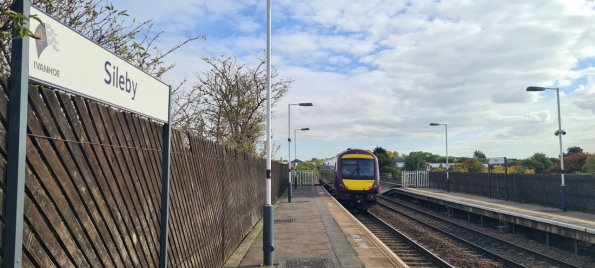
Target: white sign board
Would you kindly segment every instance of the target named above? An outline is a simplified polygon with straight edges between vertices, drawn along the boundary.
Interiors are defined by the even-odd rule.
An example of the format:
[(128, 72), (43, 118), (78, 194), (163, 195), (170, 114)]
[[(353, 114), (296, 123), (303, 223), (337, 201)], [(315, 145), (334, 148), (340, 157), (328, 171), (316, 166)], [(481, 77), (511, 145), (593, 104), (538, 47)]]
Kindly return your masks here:
[(142, 114), (161, 121), (168, 122), (169, 90), (168, 86), (123, 60), (114, 54), (103, 48), (35, 8), (31, 7), (30, 14), (38, 16), (44, 23), (45, 27), (36, 20), (30, 19), (30, 28), (39, 39), (32, 40), (29, 49), (29, 73), (30, 79), (59, 88), (78, 95), (108, 103), (119, 108)]
[(488, 160), (488, 164), (504, 164), (505, 162), (505, 157), (497, 157), (495, 158), (489, 158)]

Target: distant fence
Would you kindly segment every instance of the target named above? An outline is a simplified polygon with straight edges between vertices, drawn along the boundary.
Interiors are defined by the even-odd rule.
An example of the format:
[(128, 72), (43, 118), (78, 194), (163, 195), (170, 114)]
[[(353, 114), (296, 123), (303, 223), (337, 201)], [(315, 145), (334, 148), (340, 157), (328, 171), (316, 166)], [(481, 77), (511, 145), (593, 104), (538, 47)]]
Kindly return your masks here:
[[(507, 200), (506, 199), (508, 193), (508, 200), (518, 202), (542, 205), (553, 207), (561, 207), (560, 187), (561, 183), (561, 179), (559, 174), (508, 174), (507, 180), (503, 174), (490, 174), (488, 179), (488, 173), (460, 173), (450, 172), (450, 191), (460, 192), (489, 197), (491, 192), (492, 198)], [(565, 182), (567, 194), (567, 208), (571, 210), (595, 213), (595, 175), (583, 175), (565, 174)], [(446, 190), (446, 172), (430, 172), (430, 187), (440, 189)]]
[(296, 185), (301, 186), (311, 186), (315, 184), (314, 177), (314, 170), (297, 170), (295, 171), (294, 172), (294, 177)]
[[(26, 180), (24, 219), (23, 267), (157, 267), (159, 259), (159, 243), (161, 191), (162, 125), (158, 123), (81, 98), (55, 91), (31, 86), (29, 92)], [(168, 262), (170, 267), (217, 267), (223, 264), (262, 215), (265, 198), (266, 160), (174, 130), (172, 134), (172, 144)], [(5, 171), (6, 167), (7, 92), (0, 92), (0, 199), (2, 207), (0, 211), (0, 228), (4, 226)], [(274, 201), (286, 190), (288, 177), (287, 165), (274, 162), (272, 166), (272, 196)]]
[(405, 187), (422, 188), (428, 188), (430, 187), (429, 176), (429, 172), (427, 171), (402, 171), (401, 182), (402, 187), (407, 188)]

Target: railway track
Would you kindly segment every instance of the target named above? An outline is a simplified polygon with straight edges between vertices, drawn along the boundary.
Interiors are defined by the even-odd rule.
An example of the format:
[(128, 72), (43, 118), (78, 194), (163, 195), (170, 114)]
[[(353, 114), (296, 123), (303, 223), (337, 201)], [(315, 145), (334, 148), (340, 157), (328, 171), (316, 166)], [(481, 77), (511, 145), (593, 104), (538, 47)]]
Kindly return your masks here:
[(471, 249), (497, 261), (507, 267), (578, 267), (547, 256), (543, 254), (508, 242), (493, 236), (485, 234), (458, 224), (456, 221), (442, 218), (429, 214), (410, 205), (406, 202), (381, 196), (378, 203), (379, 205), (405, 216), (410, 219), (414, 220), (428, 228), (444, 234), (446, 236), (461, 242)]
[(376, 216), (370, 213), (366, 213), (364, 214), (354, 214), (355, 217), (361, 222), (378, 238), (408, 265), (411, 267), (422, 267), (426, 268), (433, 267), (454, 267), (449, 264), (423, 247)]

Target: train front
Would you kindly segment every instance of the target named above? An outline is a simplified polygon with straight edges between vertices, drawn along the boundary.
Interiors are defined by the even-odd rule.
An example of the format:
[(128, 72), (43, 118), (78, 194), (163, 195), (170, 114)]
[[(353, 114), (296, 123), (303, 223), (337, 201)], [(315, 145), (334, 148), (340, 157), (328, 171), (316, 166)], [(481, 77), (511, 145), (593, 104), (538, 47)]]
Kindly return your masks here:
[(337, 199), (346, 206), (363, 209), (366, 209), (376, 204), (379, 192), (379, 182), (378, 161), (375, 155), (367, 151), (358, 149), (354, 149), (341, 153), (337, 158), (334, 186), (337, 192)]

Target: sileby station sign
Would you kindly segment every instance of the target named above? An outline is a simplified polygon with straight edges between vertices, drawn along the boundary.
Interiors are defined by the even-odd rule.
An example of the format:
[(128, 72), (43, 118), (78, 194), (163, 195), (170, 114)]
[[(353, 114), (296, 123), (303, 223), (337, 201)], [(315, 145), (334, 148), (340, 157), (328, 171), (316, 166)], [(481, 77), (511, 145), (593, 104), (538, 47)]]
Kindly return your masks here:
[(29, 78), (38, 82), (56, 87), (66, 91), (92, 99), (108, 103), (114, 106), (150, 117), (167, 123), (168, 115), (169, 87), (165, 84), (123, 60), (109, 51), (97, 45), (90, 40), (62, 24), (34, 7), (30, 7), (30, 14), (38, 16), (44, 24), (34, 19), (30, 20), (30, 28), (38, 39), (32, 39), (29, 48)]
[(68, 92), (159, 121), (163, 122), (161, 205), (161, 211), (159, 243), (159, 268), (167, 268), (167, 263), (170, 172), (171, 131), (170, 116), (170, 87), (57, 21), (41, 11), (31, 6), (30, 0), (15, 0), (11, 10), (17, 13), (22, 13), (25, 17), (36, 16), (43, 24), (35, 19), (26, 20), (24, 25), (35, 34), (36, 38), (16, 38), (12, 40), (8, 109), (6, 169), (4, 208), (4, 230), (2, 238), (2, 268), (21, 268), (23, 263), (24, 208), (27, 146), (27, 131), (29, 79)]

